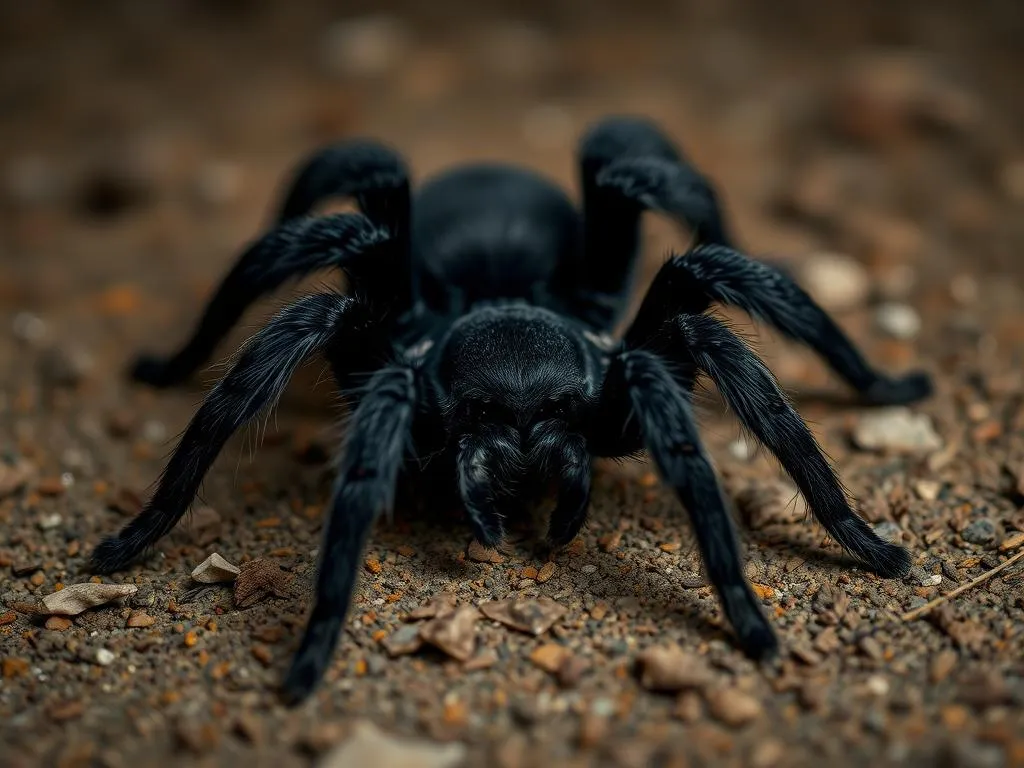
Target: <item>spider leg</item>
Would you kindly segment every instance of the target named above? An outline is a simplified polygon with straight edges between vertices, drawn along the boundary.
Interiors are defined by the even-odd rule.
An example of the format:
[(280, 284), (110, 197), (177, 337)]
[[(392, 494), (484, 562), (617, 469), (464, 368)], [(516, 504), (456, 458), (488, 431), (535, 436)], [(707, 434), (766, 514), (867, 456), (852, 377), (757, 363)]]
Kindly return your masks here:
[(884, 577), (898, 577), (908, 574), (911, 564), (909, 554), (901, 546), (882, 540), (866, 522), (852, 511), (845, 491), (831, 466), (806, 425), (789, 402), (768, 368), (747, 346), (720, 321), (707, 315), (691, 315), (679, 314), (672, 322), (671, 337), (676, 343), (673, 350), (680, 365), (695, 367), (708, 375), (741, 421), (776, 457), (801, 491), (816, 518), (839, 544), (875, 573)]
[(338, 640), (350, 603), (365, 542), (378, 513), (392, 509), (398, 477), (411, 436), (416, 404), (414, 373), (408, 366), (380, 369), (372, 378), (351, 422), (326, 529), (316, 587), (316, 600), (299, 649), (285, 678), (282, 691), (287, 702), (296, 704), (307, 698), (322, 678)]
[(739, 548), (728, 507), (710, 461), (702, 444), (694, 418), (690, 394), (658, 356), (645, 350), (631, 350), (620, 354), (613, 362), (608, 375), (609, 381), (623, 386), (628, 394), (632, 415), (638, 422), (645, 444), (666, 482), (671, 485), (689, 513), (708, 576), (719, 595), (726, 615), (738, 638), (741, 647), (748, 656), (758, 659), (773, 655), (778, 647), (777, 640), (743, 573)]
[(312, 154), (299, 166), (281, 204), (278, 222), (282, 223), (290, 219), (311, 214), (323, 200), (334, 197), (354, 197), (361, 210), (373, 223), (385, 228), (396, 237), (407, 237), (410, 212), (410, 183), (408, 170), (404, 161), (393, 149), (371, 140), (355, 139), (325, 147)]
[(916, 401), (928, 396), (932, 390), (930, 378), (925, 372), (915, 371), (899, 377), (889, 376), (874, 369), (836, 323), (800, 286), (778, 269), (750, 258), (728, 247), (716, 245), (701, 245), (669, 261), (656, 278), (636, 324), (636, 335), (650, 335), (665, 316), (665, 307), (681, 308), (694, 313), (703, 312), (712, 300), (740, 308), (755, 318), (768, 323), (790, 339), (807, 345), (826, 361), (833, 371), (861, 396), (862, 400), (872, 404), (902, 404)]
[(184, 433), (160, 478), (156, 491), (143, 510), (114, 537), (108, 538), (97, 547), (92, 556), (92, 568), (99, 573), (109, 573), (123, 568), (172, 529), (185, 513), (198, 491), (204, 476), (232, 434), (241, 426), (275, 403), (300, 364), (329, 343), (357, 305), (354, 299), (333, 294), (319, 294), (307, 297), (285, 308), (243, 347), (233, 368), (210, 392)]
[(651, 121), (644, 118), (620, 116), (607, 118), (594, 125), (582, 139), (578, 150), (584, 215), (584, 252), (573, 268), (574, 285), (579, 285), (580, 315), (610, 328), (625, 307), (639, 251), (642, 213), (647, 210), (662, 211), (689, 224), (701, 242), (727, 242), (722, 216), (712, 187), (684, 157), (678, 147)]
[(142, 356), (133, 364), (132, 377), (156, 387), (167, 387), (183, 382), (208, 360), (216, 346), (238, 321), (244, 312), (255, 300), (279, 287), (289, 280), (328, 268), (350, 269), (367, 263), (380, 271), (390, 266), (395, 297), (402, 297), (403, 286), (401, 276), (407, 273), (406, 265), (396, 263), (402, 258), (388, 230), (380, 228), (361, 214), (340, 214), (326, 217), (292, 219), (267, 233), (248, 247), (221, 284), (206, 308), (190, 339), (175, 353), (168, 357)]

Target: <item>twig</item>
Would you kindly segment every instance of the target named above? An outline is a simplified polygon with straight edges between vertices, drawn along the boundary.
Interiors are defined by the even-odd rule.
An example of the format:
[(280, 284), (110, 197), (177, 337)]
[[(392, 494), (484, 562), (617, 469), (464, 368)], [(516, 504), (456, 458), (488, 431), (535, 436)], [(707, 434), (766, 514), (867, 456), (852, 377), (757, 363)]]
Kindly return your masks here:
[(928, 613), (939, 605), (956, 597), (962, 593), (984, 582), (1024, 557), (1024, 548), (1022, 550), (1004, 562), (980, 575), (974, 579), (940, 596), (917, 608), (902, 614), (901, 619), (906, 622), (914, 620)]

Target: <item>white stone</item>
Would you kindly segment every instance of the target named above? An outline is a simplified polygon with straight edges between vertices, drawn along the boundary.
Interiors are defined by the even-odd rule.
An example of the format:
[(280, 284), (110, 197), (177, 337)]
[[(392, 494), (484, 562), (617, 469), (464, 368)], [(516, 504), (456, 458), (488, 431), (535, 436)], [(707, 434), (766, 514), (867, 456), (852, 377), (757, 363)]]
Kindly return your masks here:
[(902, 340), (909, 340), (915, 338), (920, 331), (922, 323), (920, 316), (913, 308), (905, 304), (893, 303), (885, 303), (876, 308), (875, 321), (878, 328), (891, 337)]
[(898, 406), (878, 410), (863, 415), (853, 429), (852, 437), (856, 446), (863, 450), (882, 452), (911, 453), (924, 453), (939, 450), (944, 443), (934, 428), (931, 419), (925, 414), (914, 413), (906, 407)]
[(799, 279), (802, 287), (825, 309), (832, 312), (837, 312), (855, 308), (864, 304), (868, 297), (870, 289), (870, 279), (864, 267), (854, 259), (836, 253), (822, 253), (812, 257), (802, 264), (799, 271)]

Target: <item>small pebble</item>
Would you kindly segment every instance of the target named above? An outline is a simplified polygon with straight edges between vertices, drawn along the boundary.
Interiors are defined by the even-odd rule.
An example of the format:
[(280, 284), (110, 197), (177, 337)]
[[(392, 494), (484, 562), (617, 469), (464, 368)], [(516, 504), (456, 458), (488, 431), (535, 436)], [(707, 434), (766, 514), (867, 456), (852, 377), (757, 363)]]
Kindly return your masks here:
[(867, 272), (858, 261), (842, 255), (830, 253), (824, 253), (812, 257), (802, 264), (798, 273), (798, 279), (802, 287), (825, 309), (831, 312), (840, 312), (858, 307), (866, 302), (870, 289), (870, 282)]
[(568, 612), (566, 608), (548, 597), (541, 597), (537, 599), (519, 599), (485, 602), (480, 607), (481, 612), (488, 618), (498, 621), (517, 630), (538, 636), (546, 632)]
[(738, 461), (749, 461), (756, 455), (757, 449), (757, 445), (743, 436), (729, 443), (728, 450), (731, 456)]
[(202, 583), (217, 583), (234, 581), (240, 573), (240, 569), (226, 560), (216, 552), (210, 555), (192, 571), (191, 576), (193, 580)]
[(933, 501), (938, 498), (942, 488), (942, 484), (938, 482), (929, 480), (919, 480), (914, 482), (913, 489), (919, 498), (926, 501)]
[(29, 312), (18, 312), (12, 320), (12, 333), (16, 339), (31, 345), (38, 345), (47, 337), (47, 324), (42, 318)]
[(859, 449), (879, 452), (912, 453), (936, 451), (942, 447), (943, 441), (933, 427), (931, 419), (926, 414), (916, 413), (905, 407), (895, 407), (885, 408), (862, 415), (853, 430), (852, 437), (855, 444)]
[(760, 717), (763, 713), (763, 708), (760, 702), (752, 696), (736, 688), (723, 688), (706, 692), (705, 696), (711, 715), (716, 719), (730, 727), (740, 727)]
[(62, 590), (43, 597), (42, 601), (47, 613), (56, 615), (75, 616), (90, 608), (99, 606), (112, 601), (135, 594), (139, 588), (133, 584), (108, 584), (87, 582), (65, 586)]
[(54, 529), (61, 525), (62, 521), (62, 516), (58, 513), (52, 513), (43, 516), (39, 519), (37, 524), (40, 530), (44, 531)]
[(71, 620), (62, 616), (50, 616), (45, 623), (45, 628), (49, 630), (58, 631), (64, 631), (68, 629), (72, 626)]
[(996, 526), (990, 519), (982, 518), (972, 522), (965, 527), (960, 533), (961, 538), (968, 543), (985, 546), (994, 543), (998, 534)]
[(105, 648), (101, 648), (96, 651), (95, 658), (96, 663), (101, 666), (108, 666), (116, 659), (115, 654), (111, 651)]
[(893, 338), (906, 341), (915, 338), (920, 331), (922, 324), (921, 318), (913, 308), (907, 305), (895, 303), (887, 303), (877, 307), (875, 315), (875, 322), (879, 329)]
[(685, 651), (676, 644), (649, 647), (639, 655), (637, 659), (641, 675), (640, 683), (649, 690), (674, 692), (690, 688), (702, 688), (710, 685), (713, 679), (705, 660), (691, 653)]

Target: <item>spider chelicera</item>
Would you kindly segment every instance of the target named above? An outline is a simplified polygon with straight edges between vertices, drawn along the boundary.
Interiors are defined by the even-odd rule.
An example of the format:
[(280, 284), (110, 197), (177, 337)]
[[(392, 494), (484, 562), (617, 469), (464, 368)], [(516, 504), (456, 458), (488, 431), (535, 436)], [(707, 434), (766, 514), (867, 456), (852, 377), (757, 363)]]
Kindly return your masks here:
[[(766, 366), (724, 323), (707, 312), (714, 302), (737, 307), (818, 353), (863, 400), (875, 404), (908, 403), (930, 394), (930, 379), (921, 371), (893, 378), (874, 369), (829, 316), (787, 275), (734, 249), (712, 187), (654, 123), (637, 117), (609, 117), (591, 126), (579, 144), (581, 209), (555, 184), (529, 170), (495, 163), (452, 168), (412, 192), (406, 165), (394, 151), (374, 141), (349, 141), (321, 150), (303, 164), (287, 194), (276, 227), (250, 245), (219, 287), (188, 344), (170, 358), (141, 358), (132, 370), (135, 379), (160, 387), (182, 382), (205, 362), (251, 303), (289, 280), (328, 268), (345, 270), (351, 292), (311, 294), (288, 306), (251, 338), (189, 423), (145, 509), (116, 536), (101, 542), (92, 557), (99, 573), (123, 569), (173, 528), (190, 506), (207, 471), (233, 432), (275, 404), (296, 368), (316, 354), (325, 357), (353, 410), (329, 508), (311, 617), (283, 685), (288, 701), (305, 699), (325, 674), (346, 616), (365, 543), (377, 516), (392, 507), (400, 473), (428, 456), (446, 461), (476, 539), (490, 547), (502, 540), (504, 519), (522, 503), (556, 486), (547, 537), (557, 547), (573, 540), (587, 517), (593, 457), (631, 457), (646, 449), (690, 515), (703, 561), (742, 650), (755, 659), (775, 653), (778, 642), (745, 578), (728, 506), (699, 435), (691, 401), (696, 378), (706, 374), (745, 427), (778, 458), (827, 532), (868, 569), (886, 578), (906, 575), (911, 562), (904, 548), (882, 540), (852, 509), (832, 467)], [(659, 211), (688, 226), (696, 244), (663, 264), (624, 335), (611, 335), (626, 307), (640, 246), (642, 212)], [(336, 197), (354, 197), (362, 213), (311, 216), (321, 202)]]

